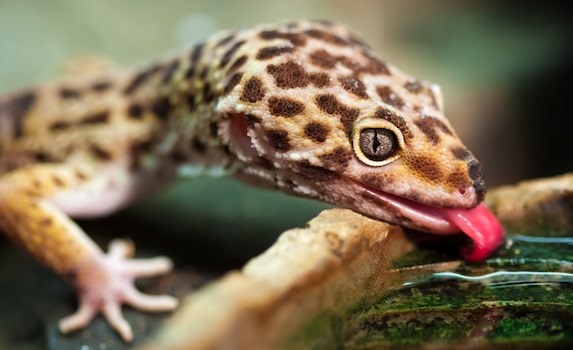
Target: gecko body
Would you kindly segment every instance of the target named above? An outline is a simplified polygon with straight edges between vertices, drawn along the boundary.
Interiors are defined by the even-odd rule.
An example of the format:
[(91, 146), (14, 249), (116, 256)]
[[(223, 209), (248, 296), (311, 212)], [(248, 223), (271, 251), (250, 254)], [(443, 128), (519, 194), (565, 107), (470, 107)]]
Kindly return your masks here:
[(221, 33), (185, 52), (138, 68), (75, 77), (41, 85), (0, 97), (0, 229), (77, 288), (80, 301), (79, 312), (63, 320), (59, 327), (66, 332), (86, 326), (101, 311), (125, 340), (132, 337), (130, 328), (121, 315), (119, 307), (123, 302), (145, 310), (169, 310), (178, 304), (171, 296), (145, 296), (130, 285), (134, 278), (162, 273), (170, 269), (170, 262), (165, 257), (143, 261), (126, 259), (132, 254), (129, 245), (115, 241), (106, 256), (70, 218), (107, 215), (179, 176), (209, 174), (233, 176), (248, 183), (342, 206), (378, 219), (424, 231), (443, 233), (466, 231), (477, 243), (475, 258), (483, 258), (499, 245), (501, 233), (479, 232), (487, 238), (475, 238), (463, 228), (459, 218), (489, 217), (481, 202), (486, 190), (481, 165), (460, 140), (444, 115), (440, 87), (411, 77), (384, 61), (346, 28), (328, 23), (300, 21)]

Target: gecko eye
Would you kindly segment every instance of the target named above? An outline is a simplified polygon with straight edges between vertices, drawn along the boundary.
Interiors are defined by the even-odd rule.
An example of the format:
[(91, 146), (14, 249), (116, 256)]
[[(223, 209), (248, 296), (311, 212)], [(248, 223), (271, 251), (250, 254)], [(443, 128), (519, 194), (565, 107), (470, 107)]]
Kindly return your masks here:
[(357, 122), (354, 126), (352, 136), (352, 142), (354, 151), (357, 158), (364, 163), (371, 166), (377, 167), (385, 165), (399, 158), (402, 153), (401, 151), (404, 147), (404, 142), (402, 134), (396, 126), (387, 120), (376, 118), (366, 118)]
[(370, 160), (376, 162), (384, 161), (395, 154), (398, 148), (398, 143), (397, 138), (393, 131), (382, 128), (367, 128), (360, 131), (359, 144), (361, 152)]

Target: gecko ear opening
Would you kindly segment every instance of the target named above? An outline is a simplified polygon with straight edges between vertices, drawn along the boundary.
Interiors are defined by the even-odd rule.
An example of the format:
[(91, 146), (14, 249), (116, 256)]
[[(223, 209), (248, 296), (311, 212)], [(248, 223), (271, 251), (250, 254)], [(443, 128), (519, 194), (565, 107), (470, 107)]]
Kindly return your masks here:
[(229, 131), (229, 146), (241, 157), (251, 158), (258, 157), (258, 153), (254, 146), (251, 138), (248, 133), (249, 131), (249, 127), (248, 116), (243, 113), (230, 114)]

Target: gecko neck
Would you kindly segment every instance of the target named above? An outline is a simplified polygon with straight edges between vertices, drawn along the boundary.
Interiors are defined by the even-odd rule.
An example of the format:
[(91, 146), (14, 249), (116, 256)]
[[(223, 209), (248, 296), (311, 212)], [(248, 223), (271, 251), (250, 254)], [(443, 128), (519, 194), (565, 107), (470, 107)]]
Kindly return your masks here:
[[(229, 59), (229, 52), (233, 50), (233, 42), (229, 39), (233, 34), (229, 32), (219, 36), (219, 40), (209, 40), (207, 44), (197, 44), (185, 53), (148, 66), (133, 73), (130, 81), (123, 91), (132, 97), (136, 112), (142, 109), (150, 110), (159, 122), (155, 127), (153, 138), (150, 142), (153, 146), (133, 156), (143, 158), (141, 163), (145, 163), (145, 158), (149, 159), (149, 164), (142, 164), (143, 169), (162, 167), (173, 165), (179, 175), (186, 176), (206, 175), (217, 176), (232, 174), (242, 163), (229, 146), (229, 117), (219, 114), (216, 110), (217, 100), (225, 92), (221, 76), (227, 76), (227, 70), (223, 69)], [(137, 101), (154, 101), (149, 105), (139, 109)]]

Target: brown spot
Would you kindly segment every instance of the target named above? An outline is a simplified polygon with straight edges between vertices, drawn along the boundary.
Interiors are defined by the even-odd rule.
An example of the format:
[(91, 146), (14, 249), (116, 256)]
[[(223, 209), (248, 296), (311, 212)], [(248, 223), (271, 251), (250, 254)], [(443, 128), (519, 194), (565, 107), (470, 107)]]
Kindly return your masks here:
[(247, 82), (244, 87), (240, 99), (247, 102), (254, 103), (263, 99), (264, 97), (264, 91), (262, 82), (259, 78), (255, 77), (251, 77)]
[(109, 112), (107, 111), (103, 111), (88, 116), (81, 119), (79, 123), (81, 125), (90, 125), (103, 124), (108, 122), (109, 120)]
[(224, 37), (217, 43), (215, 47), (220, 47), (225, 45), (231, 41), (235, 37), (235, 33), (232, 33)]
[(404, 106), (404, 101), (388, 86), (380, 86), (378, 87), (377, 88), (377, 92), (380, 97), (382, 101), (390, 105), (399, 109), (402, 109)]
[(199, 74), (199, 80), (204, 82), (207, 76), (209, 71), (208, 67), (204, 67)]
[(311, 165), (307, 162), (303, 160), (297, 167), (298, 172), (305, 177), (312, 180), (319, 181), (330, 181), (335, 180), (340, 178), (339, 174), (333, 171), (320, 167)]
[(280, 97), (276, 97), (272, 96), (268, 101), (269, 107), (271, 114), (278, 116), (291, 117), (299, 114), (303, 112), (304, 108), (304, 104), (288, 98)]
[(337, 147), (333, 152), (321, 155), (319, 158), (325, 168), (341, 170), (341, 168), (345, 168), (348, 164), (348, 163), (353, 157), (353, 153), (347, 150), (342, 147)]
[(311, 122), (313, 123), (308, 123), (305, 127), (305, 135), (315, 141), (320, 143), (325, 142), (328, 134), (328, 128), (323, 125), (323, 124), (315, 122)]
[(198, 62), (203, 52), (204, 47), (204, 43), (200, 43), (200, 44), (195, 45), (191, 51), (190, 58), (190, 65), (185, 74), (185, 79), (189, 79), (190, 78), (195, 74)]
[(56, 132), (61, 131), (63, 131), (71, 127), (71, 124), (69, 122), (63, 121), (56, 121), (49, 126), (50, 131)]
[(130, 168), (132, 171), (140, 168), (141, 164), (141, 159), (142, 155), (150, 152), (152, 148), (152, 142), (149, 140), (142, 141), (136, 142), (131, 146), (130, 154), (131, 152), (131, 161)]
[(176, 163), (181, 163), (185, 161), (186, 160), (186, 156), (185, 155), (182, 151), (178, 150), (172, 150), (172, 151), (170, 154), (170, 158)]
[(256, 123), (260, 123), (261, 122), (261, 118), (252, 114), (247, 114), (246, 117), (248, 126), (252, 126)]
[(100, 92), (100, 93), (108, 90), (112, 87), (112, 83), (109, 81), (100, 81), (93, 84), (92, 83), (91, 90), (95, 92)]
[(274, 40), (272, 39), (280, 38), (282, 34), (279, 31), (275, 30), (267, 30), (260, 32), (259, 37), (265, 40)]
[(396, 126), (402, 133), (405, 139), (411, 138), (413, 137), (407, 124), (403, 117), (394, 113), (393, 111), (386, 109), (378, 108), (374, 115), (375, 118), (379, 118), (387, 120)]
[(188, 80), (192, 78), (195, 75), (196, 71), (196, 65), (194, 64), (192, 64), (187, 70), (184, 76), (184, 78)]
[(124, 88), (124, 94), (129, 95), (133, 93), (141, 86), (150, 78), (162, 68), (158, 65), (152, 65), (136, 74), (129, 84)]
[(190, 94), (192, 95), (187, 96), (187, 105), (190, 111), (194, 111), (196, 107), (196, 97), (194, 94)]
[(422, 91), (423, 89), (423, 85), (417, 80), (410, 80), (404, 84), (404, 87), (409, 91), (412, 93), (416, 94)]
[(216, 95), (212, 89), (211, 86), (212, 85), (208, 83), (205, 83), (204, 87), (203, 85), (203, 99), (205, 103), (210, 103), (214, 101), (216, 97)]
[(286, 89), (306, 87), (309, 83), (310, 79), (309, 76), (299, 63), (290, 61), (279, 65), (269, 65), (266, 70), (274, 77), (276, 85), (281, 88)]
[(23, 121), (25, 116), (33, 106), (37, 99), (36, 94), (32, 91), (25, 91), (7, 100), (0, 103), (0, 117), (4, 117), (6, 116), (14, 121), (14, 137), (19, 138), (23, 136)]
[(464, 172), (459, 171), (455, 171), (450, 174), (449, 174), (447, 182), (449, 185), (450, 183), (452, 187), (459, 188), (463, 188), (467, 187), (470, 183), (467, 176)]
[(242, 40), (238, 42), (237, 42), (226, 51), (223, 56), (219, 64), (219, 68), (222, 68), (228, 65), (228, 64), (231, 60), (237, 51), (245, 42), (246, 41)]
[(54, 184), (58, 187), (65, 187), (65, 182), (59, 177), (55, 175), (52, 175), (52, 180), (53, 184)]
[(192, 149), (199, 153), (204, 153), (206, 149), (206, 145), (204, 143), (197, 139), (193, 139), (191, 145)]
[(339, 46), (345, 46), (349, 44), (349, 41), (335, 34), (328, 32), (316, 29), (310, 29), (305, 31), (305, 33), (309, 36), (322, 41)]
[(217, 137), (218, 135), (218, 123), (214, 121), (211, 121), (209, 125), (210, 135), (213, 137)]
[(362, 81), (358, 79), (355, 77), (342, 77), (341, 76), (340, 81), (344, 89), (353, 94), (361, 98), (367, 98), (368, 96), (366, 92), (366, 88)]
[(360, 64), (354, 60), (345, 56), (338, 56), (337, 59), (343, 66), (353, 71), (357, 74), (359, 74), (368, 70), (368, 65), (364, 66)]
[(295, 46), (300, 46), (306, 44), (306, 39), (303, 35), (296, 33), (288, 33), (280, 32), (276, 30), (264, 30), (259, 35), (260, 38), (265, 40), (284, 39), (288, 40)]
[(289, 139), (287, 131), (283, 130), (271, 130), (264, 133), (268, 141), (277, 151), (282, 152), (289, 151), (290, 147)]
[(470, 158), (471, 158), (471, 154), (467, 149), (462, 147), (457, 147), (459, 148), (454, 148), (452, 151), (452, 153), (456, 159), (461, 160), (466, 160)]
[(325, 73), (312, 73), (310, 76), (311, 83), (315, 86), (319, 88), (323, 88), (330, 85), (330, 77)]
[(316, 99), (316, 103), (319, 108), (323, 111), (329, 114), (339, 115), (346, 132), (348, 133), (352, 130), (352, 126), (359, 114), (359, 109), (351, 108), (339, 102), (335, 96), (330, 94), (325, 95), (319, 95)]
[(378, 172), (374, 172), (372, 173), (367, 173), (360, 176), (360, 182), (366, 185), (376, 189), (383, 189), (387, 185), (393, 183), (393, 177), (391, 174), (387, 174)]
[(411, 155), (407, 157), (407, 163), (410, 169), (422, 177), (426, 178), (433, 182), (437, 182), (442, 179), (443, 175), (438, 164), (431, 158), (425, 156), (417, 155)]
[(363, 52), (369, 63), (362, 69), (363, 72), (373, 74), (380, 74), (387, 75), (391, 73), (386, 63), (382, 61), (378, 58), (371, 54), (369, 50), (366, 50)]
[(158, 100), (152, 105), (151, 109), (154, 114), (157, 115), (158, 118), (162, 119), (166, 119), (171, 111), (172, 107), (168, 99), (169, 98), (163, 97)]
[(49, 155), (47, 153), (43, 152), (37, 152), (33, 154), (33, 156), (38, 163), (43, 163), (51, 161), (51, 159)]
[(167, 65), (163, 74), (162, 82), (164, 83), (168, 83), (172, 78), (174, 74), (177, 70), (179, 68), (179, 64), (180, 64), (178, 60), (174, 60), (174, 61)]
[(235, 86), (239, 84), (242, 78), (243, 74), (242, 72), (239, 72), (232, 75), (224, 89), (223, 95), (227, 95), (232, 91)]
[(44, 228), (46, 228), (52, 225), (53, 224), (53, 220), (51, 218), (47, 217), (46, 218), (42, 218), (39, 222), (39, 225)]
[(316, 66), (323, 68), (329, 69), (334, 68), (337, 62), (338, 62), (338, 58), (332, 55), (327, 51), (323, 49), (314, 51), (310, 55), (310, 62)]
[(199, 60), (203, 52), (205, 44), (203, 43), (199, 43), (194, 46), (191, 52), (190, 58), (191, 64), (191, 65), (196, 64)]
[(88, 175), (83, 172), (79, 170), (75, 170), (75, 177), (81, 181), (85, 181), (88, 180)]
[(447, 134), (453, 134), (449, 129), (443, 122), (438, 119), (434, 117), (423, 117), (418, 119), (414, 122), (417, 127), (424, 133), (431, 144), (434, 145), (438, 144), (440, 141), (440, 137), (436, 129), (438, 129)]
[(142, 119), (144, 111), (144, 109), (141, 105), (137, 103), (132, 103), (128, 108), (127, 113), (128, 117), (129, 117), (133, 119)]
[(257, 54), (256, 58), (260, 60), (266, 60), (281, 55), (285, 53), (289, 53), (294, 51), (294, 48), (290, 46), (268, 46), (270, 47), (265, 47), (259, 50)]
[(231, 72), (235, 71), (236, 70), (242, 66), (247, 62), (248, 58), (246, 55), (242, 55), (233, 62), (228, 71)]
[(112, 159), (112, 155), (109, 151), (104, 149), (99, 146), (95, 144), (91, 146), (91, 151), (94, 156), (100, 160), (105, 161), (110, 160)]
[(435, 91), (432, 89), (427, 89), (427, 93), (426, 94), (430, 97), (433, 107), (434, 107), (439, 110), (441, 110), (441, 109), (438, 103), (438, 98), (436, 95)]
[(69, 88), (64, 88), (66, 87), (59, 89), (59, 94), (61, 98), (66, 99), (77, 99), (77, 98), (81, 97), (81, 92), (75, 89)]

